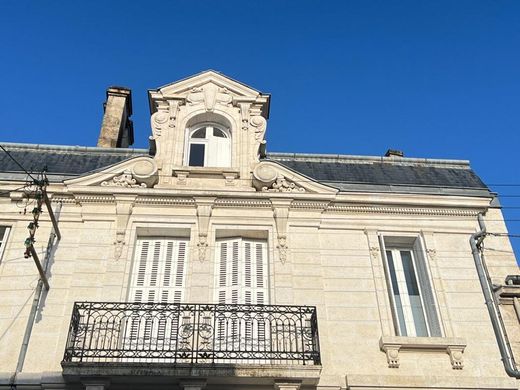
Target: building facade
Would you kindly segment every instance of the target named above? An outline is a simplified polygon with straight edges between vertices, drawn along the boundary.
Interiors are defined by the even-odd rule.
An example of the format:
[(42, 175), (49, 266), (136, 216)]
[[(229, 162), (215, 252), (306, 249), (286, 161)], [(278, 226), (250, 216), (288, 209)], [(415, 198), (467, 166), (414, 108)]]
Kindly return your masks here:
[[(405, 158), (392, 150), (384, 157), (267, 153), (264, 146), (271, 97), (212, 70), (150, 91), (151, 130), (150, 149), (130, 149), (133, 139), (131, 91), (120, 87), (109, 87), (98, 147), (4, 144), (0, 161), (0, 388), (33, 389), (292, 389), (518, 389), (514, 356), (520, 348), (518, 270), (497, 198), (464, 161)], [(49, 214), (38, 199), (47, 193), (62, 236), (58, 239)], [(46, 166), (47, 181), (30, 179), (17, 163), (36, 172)], [(46, 278), (41, 278), (32, 258), (26, 258), (24, 242), (36, 252)], [(38, 218), (34, 242), (27, 242), (28, 226), (37, 214)]]

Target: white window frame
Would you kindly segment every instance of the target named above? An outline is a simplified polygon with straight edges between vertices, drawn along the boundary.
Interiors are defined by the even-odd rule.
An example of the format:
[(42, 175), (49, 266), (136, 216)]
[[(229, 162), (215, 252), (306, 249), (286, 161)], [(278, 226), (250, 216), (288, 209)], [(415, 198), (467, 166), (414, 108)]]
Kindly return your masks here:
[[(424, 245), (420, 236), (379, 235), (381, 249), (384, 265), (389, 299), (391, 305), (395, 332), (397, 336), (420, 337), (444, 337), (444, 332), (440, 315), (439, 307), (430, 272), (426, 254), (423, 249)], [(402, 263), (401, 251), (406, 251), (410, 253), (415, 280), (418, 290), (427, 334), (418, 336), (416, 331), (417, 325), (413, 315)], [(402, 314), (404, 318), (404, 324), (400, 319), (394, 295), (394, 290), (387, 252), (391, 251), (396, 279), (401, 300)]]
[(0, 236), (0, 260), (1, 262), (3, 258), (3, 254), (5, 251), (5, 249), (9, 235), (11, 228), (11, 226), (4, 225), (0, 225), (0, 227), (5, 228), (4, 234)]
[[(227, 128), (218, 124), (210, 122), (199, 123), (188, 128), (186, 134), (186, 138), (184, 154), (184, 162), (185, 166), (189, 166), (191, 145), (194, 144), (205, 145), (204, 154), (204, 163), (203, 167), (215, 168), (224, 167), (231, 167), (232, 163), (232, 142), (231, 131)], [(221, 155), (222, 161), (217, 161), (216, 150), (217, 144), (223, 137), (214, 137), (213, 132), (214, 127), (215, 128), (222, 131), (226, 136), (227, 144), (226, 157), (225, 162)], [(207, 129), (205, 138), (191, 138), (194, 133), (203, 128)]]

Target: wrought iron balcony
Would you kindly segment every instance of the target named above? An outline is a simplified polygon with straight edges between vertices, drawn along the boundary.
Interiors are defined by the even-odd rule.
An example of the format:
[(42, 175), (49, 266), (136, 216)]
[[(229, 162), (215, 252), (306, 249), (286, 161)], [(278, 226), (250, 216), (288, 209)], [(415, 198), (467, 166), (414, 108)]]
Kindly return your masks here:
[(298, 306), (207, 304), (132, 303), (107, 303), (81, 302), (74, 305), (67, 343), (63, 362), (86, 362), (198, 364), (281, 364), (320, 365), (320, 359), (316, 307)]

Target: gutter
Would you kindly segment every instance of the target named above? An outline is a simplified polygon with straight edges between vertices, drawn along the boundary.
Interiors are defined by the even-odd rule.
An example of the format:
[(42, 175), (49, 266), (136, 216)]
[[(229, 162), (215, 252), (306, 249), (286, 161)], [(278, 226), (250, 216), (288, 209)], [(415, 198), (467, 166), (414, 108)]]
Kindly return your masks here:
[(506, 333), (504, 324), (498, 306), (497, 301), (494, 296), (494, 290), (484, 260), (480, 254), (481, 245), (487, 233), (486, 228), (482, 214), (478, 214), (479, 231), (471, 235), (470, 239), (470, 243), (475, 264), (481, 286), (492, 325), (498, 345), (505, 370), (508, 376), (518, 379), (520, 379), (520, 372), (517, 367)]

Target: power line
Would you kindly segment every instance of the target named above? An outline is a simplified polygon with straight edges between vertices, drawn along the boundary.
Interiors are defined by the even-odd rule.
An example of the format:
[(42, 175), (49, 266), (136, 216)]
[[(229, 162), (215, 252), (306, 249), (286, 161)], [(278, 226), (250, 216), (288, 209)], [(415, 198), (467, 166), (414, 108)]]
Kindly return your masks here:
[(19, 162), (11, 155), (9, 151), (4, 148), (3, 145), (0, 144), (0, 148), (11, 158), (13, 162), (21, 168), (28, 176), (32, 178), (35, 183), (37, 181)]

